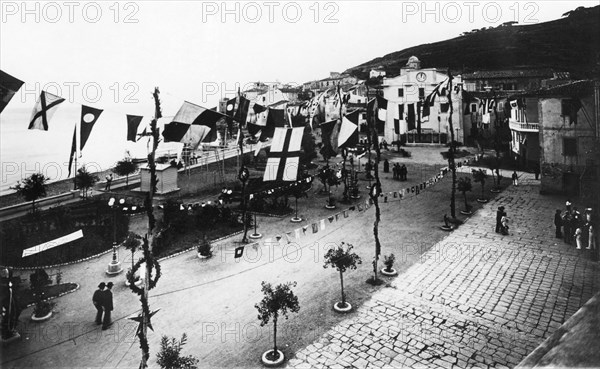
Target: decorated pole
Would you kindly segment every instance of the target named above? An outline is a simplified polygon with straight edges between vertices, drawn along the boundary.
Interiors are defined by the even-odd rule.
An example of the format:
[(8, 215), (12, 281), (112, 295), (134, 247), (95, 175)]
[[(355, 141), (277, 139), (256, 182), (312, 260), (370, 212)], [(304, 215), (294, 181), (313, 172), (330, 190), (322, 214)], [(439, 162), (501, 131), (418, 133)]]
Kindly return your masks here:
[[(147, 335), (147, 328), (152, 329), (151, 318), (158, 310), (150, 312), (148, 302), (149, 290), (154, 288), (161, 276), (161, 271), (159, 263), (153, 256), (152, 249), (154, 238), (153, 232), (156, 224), (156, 220), (153, 213), (153, 199), (157, 183), (155, 156), (159, 141), (159, 132), (157, 126), (158, 119), (162, 117), (159, 98), (159, 91), (156, 87), (153, 94), (155, 105), (155, 118), (150, 122), (152, 142), (152, 149), (148, 156), (148, 163), (150, 170), (150, 188), (146, 195), (145, 206), (147, 212), (148, 222), (148, 230), (142, 244), (143, 256), (134, 266), (129, 276), (130, 289), (140, 296), (142, 310), (140, 315), (131, 319), (139, 323), (136, 333), (139, 340), (142, 353), (140, 368), (144, 369), (148, 367), (148, 360), (150, 356)], [(135, 285), (134, 276), (136, 272), (145, 262), (144, 286), (141, 288)], [(152, 278), (152, 270), (155, 269), (155, 276)]]
[(378, 283), (377, 270), (378, 272), (378, 260), (381, 253), (381, 246), (378, 233), (378, 228), (381, 213), (378, 201), (379, 197), (381, 194), (381, 183), (380, 181), (378, 167), (381, 156), (380, 149), (378, 143), (378, 135), (377, 128), (375, 123), (377, 118), (378, 109), (377, 96), (376, 97), (373, 106), (373, 110), (371, 113), (371, 119), (368, 120), (369, 128), (369, 137), (371, 134), (376, 153), (376, 161), (374, 167), (375, 182), (370, 191), (370, 197), (374, 204), (376, 212), (376, 217), (374, 222), (373, 231), (375, 242), (375, 256), (373, 262), (374, 279), (373, 282), (374, 284)]
[(452, 218), (456, 218), (456, 207), (455, 203), (456, 195), (456, 177), (455, 154), (456, 146), (452, 119), (453, 109), (452, 101), (451, 97), (452, 91), (452, 80), (453, 78), (450, 69), (448, 69), (448, 91), (449, 115), (448, 119), (450, 134), (450, 146), (449, 153), (448, 157), (449, 167), (452, 172), (451, 199), (450, 209)]

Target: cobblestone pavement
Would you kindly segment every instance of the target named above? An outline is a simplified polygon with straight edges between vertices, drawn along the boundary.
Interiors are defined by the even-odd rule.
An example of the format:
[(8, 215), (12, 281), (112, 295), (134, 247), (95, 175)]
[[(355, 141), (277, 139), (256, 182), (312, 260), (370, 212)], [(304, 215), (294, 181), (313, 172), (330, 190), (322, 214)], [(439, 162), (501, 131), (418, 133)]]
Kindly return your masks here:
[[(420, 262), (393, 280), (390, 286), (376, 293), (350, 317), (332, 328), (319, 339), (296, 353), (288, 364), (288, 368), (327, 367), (335, 368), (350, 367), (362, 368), (369, 367), (514, 367), (600, 289), (600, 264), (590, 260), (589, 252), (578, 250), (554, 238), (552, 215), (555, 209), (564, 207), (564, 199), (539, 195), (539, 182), (531, 180), (526, 173), (517, 187), (512, 186), (478, 212), (467, 222), (422, 256)], [(509, 236), (494, 233), (495, 208), (504, 205), (512, 222)]]

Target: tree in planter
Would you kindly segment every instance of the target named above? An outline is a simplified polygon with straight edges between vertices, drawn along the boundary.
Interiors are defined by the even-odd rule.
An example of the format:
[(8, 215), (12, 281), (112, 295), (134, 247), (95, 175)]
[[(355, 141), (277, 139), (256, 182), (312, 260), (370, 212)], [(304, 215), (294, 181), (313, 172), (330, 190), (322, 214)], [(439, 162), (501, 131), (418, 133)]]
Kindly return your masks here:
[(268, 351), (265, 358), (270, 361), (276, 361), (280, 359), (276, 341), (277, 331), (277, 324), (280, 314), (288, 320), (288, 312), (297, 313), (300, 308), (297, 296), (295, 296), (291, 288), (296, 286), (297, 282), (288, 282), (284, 284), (280, 284), (273, 288), (271, 284), (264, 281), (261, 284), (264, 296), (260, 303), (254, 305), (258, 312), (258, 318), (261, 322), (260, 325), (265, 326), (272, 318), (274, 327), (273, 350)]
[(342, 300), (339, 307), (343, 309), (347, 307), (344, 290), (343, 281), (343, 274), (346, 270), (351, 269), (355, 270), (357, 268), (357, 264), (361, 264), (362, 261), (358, 255), (352, 252), (353, 245), (349, 244), (345, 247), (346, 243), (342, 242), (338, 247), (329, 249), (325, 256), (325, 262), (323, 266), (325, 268), (331, 267), (336, 269), (340, 272), (341, 292)]
[(157, 364), (163, 369), (197, 369), (196, 364), (200, 361), (192, 355), (186, 356), (181, 356), (182, 347), (187, 343), (187, 335), (184, 333), (179, 341), (174, 338), (169, 339), (166, 335), (163, 335), (161, 339), (161, 348), (157, 355)]
[(482, 169), (476, 169), (472, 170), (473, 181), (476, 183), (480, 183), (482, 189), (481, 194), (482, 198), (478, 200), (484, 201), (486, 200), (484, 196), (484, 192), (485, 184), (487, 177), (487, 176), (486, 172)]
[(472, 207), (468, 204), (466, 192), (470, 191), (472, 190), (472, 186), (470, 178), (466, 177), (462, 177), (458, 179), (457, 187), (458, 191), (462, 193), (464, 198), (465, 204), (465, 212), (470, 212)]
[(393, 253), (389, 255), (390, 256), (386, 255), (384, 257), (384, 265), (386, 266), (385, 270), (387, 273), (391, 273), (394, 272), (393, 265), (395, 261), (395, 256)]
[(88, 171), (85, 166), (81, 166), (83, 167), (79, 168), (75, 177), (75, 180), (77, 187), (83, 189), (84, 198), (87, 198), (88, 190), (94, 186), (98, 182), (99, 178), (98, 176)]
[(126, 176), (126, 186), (128, 186), (128, 179), (129, 175), (135, 173), (138, 168), (138, 166), (130, 157), (126, 157), (116, 163), (114, 169), (113, 167), (113, 172), (119, 176)]
[(135, 283), (139, 279), (139, 275), (133, 275), (132, 270), (133, 272), (134, 266), (134, 255), (136, 250), (138, 250), (141, 244), (141, 237), (133, 232), (129, 232), (127, 237), (124, 242), (124, 247), (131, 252), (131, 269), (129, 269), (126, 275), (126, 280), (130, 283)]
[(46, 196), (47, 185), (46, 183), (49, 179), (49, 178), (40, 173), (35, 173), (24, 179), (22, 179), (20, 183), (10, 189), (15, 190), (19, 195), (23, 197), (25, 201), (32, 201), (32, 213), (35, 213), (36, 210), (35, 205), (35, 201), (38, 199)]
[(204, 257), (207, 258), (211, 257), (213, 253), (211, 245), (207, 237), (204, 233), (203, 237), (198, 246), (197, 249), (198, 254), (199, 254)]
[(44, 287), (51, 284), (51, 280), (45, 270), (41, 269), (37, 269), (35, 272), (30, 275), (30, 285), (34, 295), (35, 299), (34, 316), (39, 318), (48, 315), (52, 310), (53, 304), (45, 300), (44, 295)]

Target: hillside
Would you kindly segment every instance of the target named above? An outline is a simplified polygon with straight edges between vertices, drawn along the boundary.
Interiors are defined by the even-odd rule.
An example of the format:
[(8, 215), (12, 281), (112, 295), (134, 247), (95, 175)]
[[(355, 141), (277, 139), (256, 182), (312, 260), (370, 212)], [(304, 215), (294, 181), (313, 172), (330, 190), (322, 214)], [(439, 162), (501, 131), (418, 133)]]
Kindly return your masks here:
[(579, 8), (560, 19), (540, 24), (503, 26), (482, 30), (444, 41), (412, 47), (383, 56), (349, 69), (345, 71), (362, 79), (368, 78), (368, 73), (372, 68), (383, 66), (389, 75), (398, 75), (400, 67), (404, 66), (410, 56), (415, 55), (420, 59), (422, 68), (435, 67), (448, 67), (457, 73), (481, 70), (549, 67), (558, 70), (571, 72), (573, 76), (589, 76), (594, 72), (596, 76), (600, 71), (600, 5), (592, 8)]

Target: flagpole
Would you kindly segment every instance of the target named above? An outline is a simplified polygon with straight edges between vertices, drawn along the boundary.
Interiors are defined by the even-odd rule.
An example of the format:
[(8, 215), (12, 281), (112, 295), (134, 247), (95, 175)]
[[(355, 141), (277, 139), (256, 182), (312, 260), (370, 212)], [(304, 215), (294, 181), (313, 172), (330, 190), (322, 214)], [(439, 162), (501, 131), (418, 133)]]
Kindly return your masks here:
[[(346, 169), (346, 163), (347, 151), (344, 149), (342, 149), (343, 166), (342, 173), (343, 178), (344, 182), (344, 189), (343, 198), (344, 202), (345, 202), (349, 201), (348, 192), (348, 187)], [(341, 91), (340, 85), (338, 82), (338, 96), (340, 100), (339, 114), (340, 124), (340, 130), (343, 123), (342, 108), (343, 101)], [(338, 147), (339, 145), (339, 139), (338, 141)]]
[(456, 178), (455, 155), (455, 149), (456, 149), (454, 132), (452, 120), (453, 108), (451, 96), (452, 88), (452, 77), (450, 69), (448, 69), (448, 91), (449, 115), (448, 120), (451, 138), (450, 143), (449, 156), (448, 154), (449, 167), (452, 172), (451, 200), (451, 214), (452, 218), (456, 218), (455, 208), (456, 186)]

